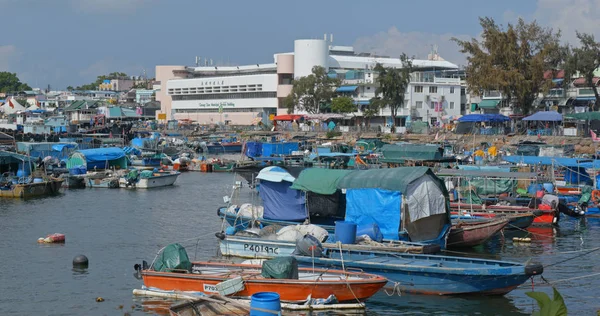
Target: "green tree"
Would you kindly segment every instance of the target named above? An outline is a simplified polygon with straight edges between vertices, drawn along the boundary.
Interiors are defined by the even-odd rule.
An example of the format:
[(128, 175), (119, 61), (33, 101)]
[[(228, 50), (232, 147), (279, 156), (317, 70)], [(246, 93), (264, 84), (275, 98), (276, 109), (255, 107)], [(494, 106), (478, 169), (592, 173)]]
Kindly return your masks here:
[(567, 46), (565, 54), (569, 55), (567, 56), (565, 64), (565, 81), (570, 81), (571, 77), (576, 73), (585, 78), (586, 86), (591, 87), (595, 96), (595, 100), (593, 110), (598, 111), (600, 108), (600, 96), (597, 87), (597, 83), (594, 83), (594, 76), (597, 69), (600, 68), (600, 43), (596, 42), (594, 36), (590, 34), (576, 32), (576, 35), (580, 42), (580, 46), (570, 50)]
[(357, 111), (357, 106), (354, 101), (351, 97), (343, 96), (339, 96), (332, 99), (332, 101), (331, 106), (332, 112), (339, 113), (352, 113)]
[(491, 18), (479, 18), (482, 29), (481, 41), (475, 38), (465, 41), (454, 38), (452, 39), (461, 47), (461, 52), (467, 54), (466, 81), (469, 87), (469, 92), (475, 95), (481, 95), (485, 91), (497, 90), (501, 92), (506, 99), (513, 103), (515, 111), (526, 115), (531, 111), (533, 102), (537, 98), (539, 93), (546, 93), (552, 86), (551, 78), (544, 78), (544, 71), (556, 69), (563, 57), (560, 42), (560, 32), (555, 32), (550, 28), (544, 28), (538, 25), (535, 21), (529, 24), (520, 18), (516, 25), (510, 24), (505, 29), (499, 25)]
[(335, 88), (340, 85), (340, 80), (335, 78), (330, 78), (327, 74), (325, 68), (318, 66), (312, 67), (312, 74), (294, 81), (292, 90), (289, 96), (284, 99), (284, 105), (288, 108), (288, 113), (292, 113), (295, 111), (305, 111), (312, 114), (321, 112), (321, 107), (325, 104), (330, 103), (335, 93)]
[(65, 89), (67, 89), (67, 91), (72, 91), (75, 89), (71, 86), (69, 86)]
[(15, 73), (5, 72), (0, 72), (0, 92), (4, 93), (11, 92), (16, 92), (26, 90), (31, 90), (30, 86), (24, 83), (22, 83)]
[(373, 97), (372, 99), (371, 97), (369, 104), (362, 110), (363, 114), (363, 116), (367, 121), (367, 126), (370, 127), (370, 125), (371, 119), (380, 113), (380, 111), (385, 105), (381, 98), (379, 97)]
[(382, 108), (386, 106), (390, 108), (392, 118), (394, 118), (392, 128), (394, 128), (395, 122), (394, 122), (399, 109), (405, 105), (405, 96), (408, 91), (411, 78), (410, 77), (412, 70), (412, 59), (403, 53), (400, 57), (402, 68), (395, 68), (385, 67), (378, 63), (374, 69), (377, 74), (376, 81), (379, 85), (375, 92), (376, 98), (375, 100), (376, 108)]

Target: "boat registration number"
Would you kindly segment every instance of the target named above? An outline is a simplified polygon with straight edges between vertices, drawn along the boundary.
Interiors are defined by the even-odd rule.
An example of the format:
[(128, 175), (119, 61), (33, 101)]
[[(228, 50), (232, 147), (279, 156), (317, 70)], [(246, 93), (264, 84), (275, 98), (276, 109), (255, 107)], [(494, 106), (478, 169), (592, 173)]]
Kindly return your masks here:
[(271, 247), (262, 245), (244, 244), (244, 250), (252, 251), (258, 253), (264, 253), (279, 254), (279, 248), (277, 247)]
[(203, 292), (208, 293), (218, 293), (218, 289), (217, 288), (215, 285), (205, 284), (203, 286)]

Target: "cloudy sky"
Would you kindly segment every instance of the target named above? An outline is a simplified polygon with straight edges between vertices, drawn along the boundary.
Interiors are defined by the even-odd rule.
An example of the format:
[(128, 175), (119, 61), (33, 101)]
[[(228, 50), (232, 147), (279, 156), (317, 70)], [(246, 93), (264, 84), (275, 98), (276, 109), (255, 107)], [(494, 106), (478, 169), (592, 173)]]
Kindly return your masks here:
[(464, 64), (465, 59), (449, 39), (453, 37), (470, 38), (479, 34), (478, 16), (489, 16), (504, 24), (514, 22), (519, 16), (529, 20), (537, 19), (543, 25), (561, 29), (565, 41), (572, 41), (576, 30), (594, 33), (600, 36), (597, 26), (600, 22), (600, 0), (506, 0), (502, 1), (474, 0), (435, 0), (423, 1), (389, 0), (356, 1), (352, 0), (305, 0), (301, 1), (263, 0), (252, 1), (244, 0), (218, 1), (182, 0), (0, 0), (3, 31), (0, 37), (0, 71), (16, 72), (22, 80), (35, 87), (44, 87), (49, 83), (53, 89), (63, 89), (69, 85), (75, 86), (93, 81), (97, 75), (118, 71), (138, 76), (145, 71), (152, 78), (156, 64), (192, 65), (196, 56), (212, 58), (214, 62), (236, 64), (272, 62), (273, 53), (293, 50), (293, 39), (304, 38), (322, 38), (324, 33), (334, 33), (334, 45), (354, 45), (357, 50), (397, 56), (402, 52), (424, 58), (433, 45), (437, 45), (441, 57), (458, 64)]

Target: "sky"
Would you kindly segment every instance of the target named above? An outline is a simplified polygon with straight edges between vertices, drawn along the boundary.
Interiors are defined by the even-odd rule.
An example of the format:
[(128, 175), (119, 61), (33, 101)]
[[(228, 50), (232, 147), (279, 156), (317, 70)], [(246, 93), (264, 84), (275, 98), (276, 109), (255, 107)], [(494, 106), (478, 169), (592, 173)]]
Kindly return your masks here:
[(439, 0), (419, 1), (397, 0), (304, 0), (300, 1), (270, 0), (232, 0), (228, 1), (176, 0), (0, 0), (3, 31), (0, 37), (0, 71), (16, 72), (20, 79), (33, 87), (45, 88), (49, 84), (53, 90), (90, 83), (99, 75), (117, 71), (136, 76), (147, 74), (151, 79), (156, 65), (194, 65), (196, 56), (212, 59), (216, 63), (237, 65), (273, 62), (273, 53), (293, 51), (293, 40), (305, 38), (323, 38), (323, 33), (334, 34), (334, 45), (352, 45), (358, 51), (398, 57), (403, 51), (411, 56), (425, 58), (433, 45), (437, 45), (439, 54), (445, 59), (464, 66), (465, 58), (451, 38), (467, 39), (478, 36), (481, 30), (478, 19), (481, 15), (491, 17), (501, 24), (514, 23), (520, 16), (528, 21), (536, 20), (542, 25), (561, 30), (565, 42), (575, 43), (575, 30), (592, 33), (600, 38), (600, 0)]

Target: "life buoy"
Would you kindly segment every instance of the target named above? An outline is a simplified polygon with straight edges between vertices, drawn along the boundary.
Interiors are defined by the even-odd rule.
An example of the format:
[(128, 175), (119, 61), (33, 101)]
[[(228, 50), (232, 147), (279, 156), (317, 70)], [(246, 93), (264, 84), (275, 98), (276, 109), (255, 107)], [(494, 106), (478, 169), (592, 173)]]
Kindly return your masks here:
[(597, 203), (600, 202), (600, 190), (593, 190), (591, 194), (591, 199), (592, 201)]

